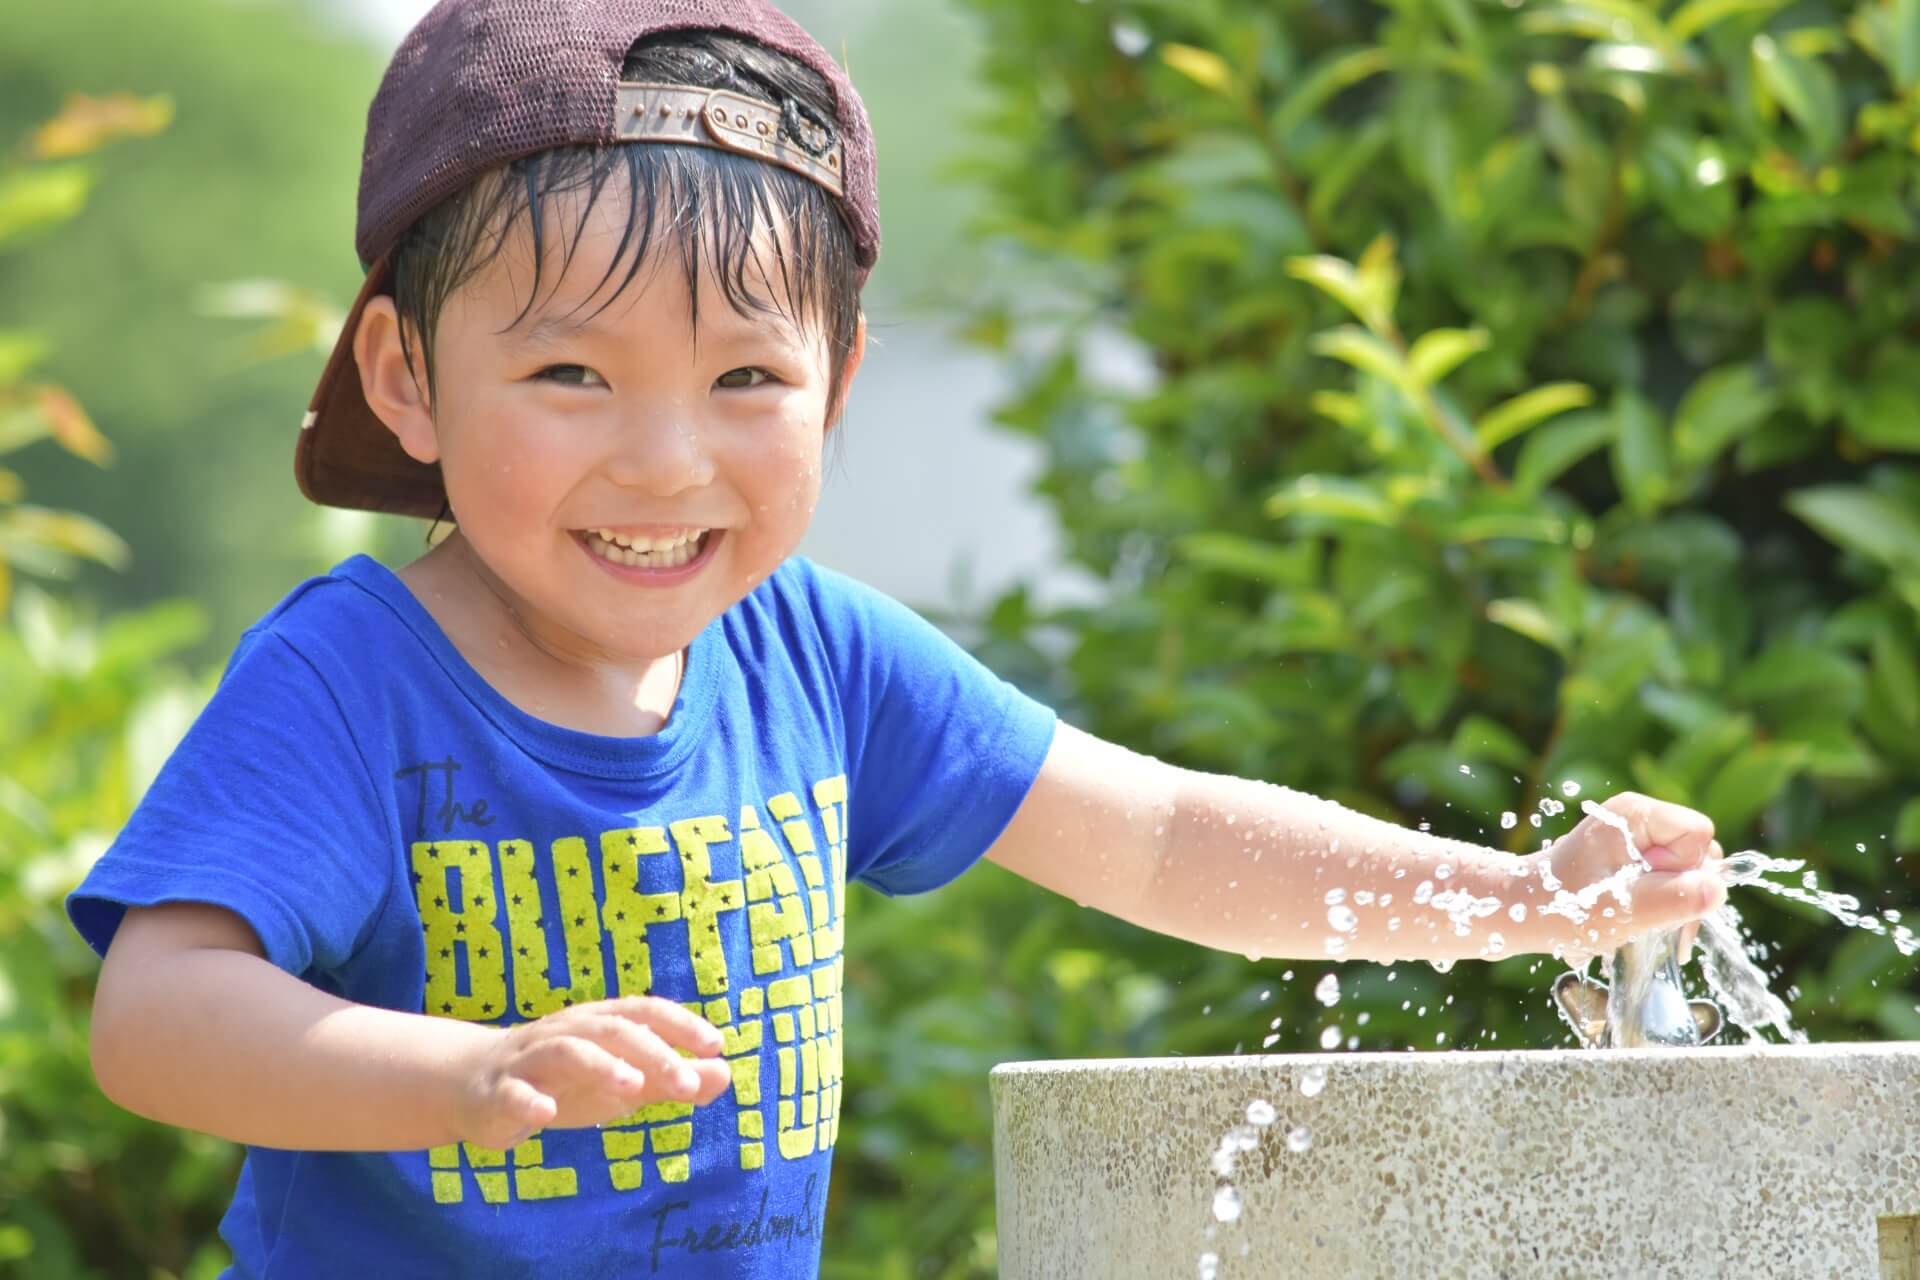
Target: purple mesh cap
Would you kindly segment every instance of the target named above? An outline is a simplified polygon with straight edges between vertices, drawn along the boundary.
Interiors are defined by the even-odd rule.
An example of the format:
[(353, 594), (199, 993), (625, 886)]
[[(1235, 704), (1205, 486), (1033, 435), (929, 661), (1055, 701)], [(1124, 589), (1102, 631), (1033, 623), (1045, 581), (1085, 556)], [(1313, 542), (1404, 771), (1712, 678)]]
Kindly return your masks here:
[[(445, 500), (438, 467), (410, 459), (365, 401), (351, 344), (368, 300), (392, 292), (389, 252), (417, 218), (482, 175), (520, 157), (561, 146), (642, 141), (694, 144), (747, 154), (805, 175), (830, 190), (852, 234), (863, 284), (880, 249), (873, 137), (863, 103), (843, 70), (803, 28), (764, 0), (441, 0), (402, 42), (369, 109), (355, 247), (368, 274), (316, 389), (296, 450), (296, 477), (305, 496), (326, 505), (437, 518)], [(677, 30), (722, 30), (752, 39), (811, 67), (830, 84), (838, 108), (832, 122), (814, 121), (728, 90), (622, 83), (621, 73), (630, 49), (644, 37)]]

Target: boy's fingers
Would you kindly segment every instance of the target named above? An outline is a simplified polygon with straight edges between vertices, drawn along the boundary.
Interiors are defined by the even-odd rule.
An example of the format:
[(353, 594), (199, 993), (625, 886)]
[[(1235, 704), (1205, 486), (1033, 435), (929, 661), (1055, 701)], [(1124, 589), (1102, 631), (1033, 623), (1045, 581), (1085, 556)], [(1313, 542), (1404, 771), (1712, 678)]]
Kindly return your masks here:
[(1707, 816), (1688, 807), (1663, 801), (1635, 792), (1622, 792), (1608, 799), (1605, 807), (1626, 818), (1635, 835), (1636, 844), (1644, 850), (1652, 846), (1664, 846), (1675, 854), (1684, 866), (1697, 866), (1704, 860), (1714, 836), (1713, 824)]
[(605, 1049), (642, 1074), (658, 1093), (675, 1098), (690, 1099), (698, 1093), (702, 1082), (699, 1072), (650, 1027), (628, 1019), (610, 1015), (596, 1020), (583, 1030)]
[(655, 997), (622, 997), (606, 1003), (606, 1011), (649, 1028), (670, 1044), (706, 1056), (718, 1055), (722, 1047), (721, 1033), (706, 1019), (672, 1002)]
[[(1655, 928), (1691, 925), (1714, 910), (1724, 901), (1725, 887), (1714, 873), (1698, 870), (1674, 872), (1652, 871), (1636, 880), (1631, 891), (1632, 902), (1629, 926), (1635, 934)], [(1682, 943), (1691, 943), (1690, 933)]]
[(556, 1081), (571, 1084), (587, 1082), (608, 1093), (631, 1093), (645, 1084), (647, 1077), (619, 1056), (585, 1035), (568, 1034), (550, 1038), (526, 1052), (522, 1075), (535, 1087), (549, 1093), (556, 1092)]

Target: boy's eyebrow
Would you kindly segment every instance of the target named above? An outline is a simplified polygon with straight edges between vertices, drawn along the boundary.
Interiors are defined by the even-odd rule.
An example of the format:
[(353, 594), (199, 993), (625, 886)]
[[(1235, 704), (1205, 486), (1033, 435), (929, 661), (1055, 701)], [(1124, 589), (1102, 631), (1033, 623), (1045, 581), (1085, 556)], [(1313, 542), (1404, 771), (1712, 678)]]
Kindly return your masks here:
[[(729, 319), (723, 322), (705, 321), (702, 327), (712, 339), (722, 342), (750, 341), (769, 337), (798, 346), (804, 345), (790, 322), (777, 312), (764, 313), (753, 319), (736, 317), (729, 307), (726, 312)], [(525, 327), (520, 338), (521, 345), (538, 348), (552, 348), (568, 341), (598, 335), (602, 329), (590, 318), (577, 320), (561, 315), (549, 315), (534, 321)]]

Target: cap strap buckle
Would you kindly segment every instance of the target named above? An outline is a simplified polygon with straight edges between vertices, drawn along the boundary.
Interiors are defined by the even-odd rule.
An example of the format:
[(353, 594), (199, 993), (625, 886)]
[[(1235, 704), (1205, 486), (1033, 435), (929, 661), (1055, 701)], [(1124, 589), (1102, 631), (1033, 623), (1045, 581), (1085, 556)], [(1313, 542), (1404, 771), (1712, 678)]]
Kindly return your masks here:
[(724, 149), (785, 167), (812, 180), (844, 199), (844, 149), (839, 140), (798, 114), (806, 146), (784, 133), (783, 112), (779, 107), (724, 90), (672, 85), (622, 82), (618, 85), (616, 135), (620, 140), (683, 143)]

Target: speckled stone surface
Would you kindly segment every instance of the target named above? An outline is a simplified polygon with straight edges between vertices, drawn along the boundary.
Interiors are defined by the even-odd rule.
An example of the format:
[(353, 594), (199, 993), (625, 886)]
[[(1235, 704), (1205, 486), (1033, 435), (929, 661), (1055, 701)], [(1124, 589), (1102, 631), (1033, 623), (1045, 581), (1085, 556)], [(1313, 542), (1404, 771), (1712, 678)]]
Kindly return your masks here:
[[(1009, 1064), (992, 1073), (1000, 1264), (1002, 1277), (1197, 1277), (1203, 1253), (1217, 1253), (1220, 1276), (1310, 1280), (1376, 1277), (1850, 1277), (1881, 1278), (1882, 1237), (1920, 1213), (1920, 1042), (1653, 1050), (1311, 1055)], [(1214, 1149), (1259, 1098), (1279, 1113), (1231, 1177), (1244, 1203), (1237, 1222), (1215, 1222)], [(1309, 1068), (1326, 1069), (1324, 1090), (1304, 1097), (1298, 1085)], [(1312, 1136), (1306, 1151), (1289, 1150), (1287, 1131), (1304, 1124)]]

